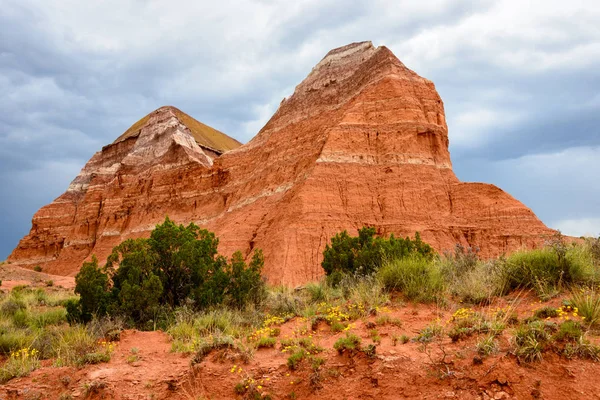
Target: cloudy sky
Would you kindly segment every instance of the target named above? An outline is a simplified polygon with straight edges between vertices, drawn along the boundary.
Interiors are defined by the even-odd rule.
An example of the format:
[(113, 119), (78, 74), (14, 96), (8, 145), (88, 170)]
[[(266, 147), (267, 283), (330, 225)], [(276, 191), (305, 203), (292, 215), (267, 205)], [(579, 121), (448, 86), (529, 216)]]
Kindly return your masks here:
[(273, 114), (278, 104), (330, 49), (356, 41), (371, 40), (376, 45), (387, 45), (409, 68), (434, 81), (445, 103), (454, 169), (461, 180), (495, 183), (532, 208), (547, 225), (573, 235), (600, 235), (600, 3), (596, 0), (508, 0), (492, 1), (434, 0), (425, 1), (391, 0), (349, 1), (339, 0), (253, 1), (147, 0), (0, 0), (0, 259), (4, 259), (28, 230), (35, 211), (61, 194), (93, 153), (116, 138), (135, 121), (159, 106), (170, 104), (246, 143)]

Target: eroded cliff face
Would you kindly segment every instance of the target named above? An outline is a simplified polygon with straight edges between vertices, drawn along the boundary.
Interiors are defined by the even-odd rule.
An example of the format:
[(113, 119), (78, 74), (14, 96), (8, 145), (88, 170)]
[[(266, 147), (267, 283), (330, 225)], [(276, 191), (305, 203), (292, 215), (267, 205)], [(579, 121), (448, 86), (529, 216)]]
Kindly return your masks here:
[(137, 134), (129, 131), (93, 157), (63, 195), (34, 215), (31, 233), (23, 239), (8, 259), (15, 263), (32, 266), (39, 264), (52, 273), (75, 274), (83, 260), (95, 254), (103, 261), (114, 246), (126, 238), (145, 236), (167, 216), (180, 223), (194, 222), (215, 232), (220, 238), (220, 252), (230, 254), (239, 249), (249, 256), (256, 247), (265, 251), (265, 274), (272, 283), (298, 284), (321, 276), (322, 251), (329, 237), (345, 228), (354, 233), (364, 225), (375, 226), (380, 234), (412, 235), (417, 231), (439, 251), (449, 250), (457, 243), (480, 247), (482, 256), (493, 256), (523, 247), (536, 247), (552, 232), (527, 207), (493, 185), (459, 182), (452, 170), (443, 104), (433, 84), (407, 68), (386, 48), (363, 42), (332, 50), (282, 104), (271, 119), (252, 141), (232, 150), (211, 148), (189, 129), (180, 111), (166, 106), (150, 114)]

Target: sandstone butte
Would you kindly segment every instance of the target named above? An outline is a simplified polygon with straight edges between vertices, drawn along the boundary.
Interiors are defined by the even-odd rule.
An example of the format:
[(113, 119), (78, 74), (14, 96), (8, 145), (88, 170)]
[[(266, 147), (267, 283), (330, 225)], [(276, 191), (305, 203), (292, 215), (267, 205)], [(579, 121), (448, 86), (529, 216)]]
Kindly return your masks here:
[(220, 239), (219, 252), (228, 255), (239, 249), (248, 257), (258, 247), (265, 253), (265, 275), (271, 283), (294, 285), (321, 277), (322, 251), (332, 235), (345, 229), (354, 234), (364, 225), (375, 227), (380, 235), (412, 236), (416, 231), (439, 252), (453, 248), (456, 243), (479, 247), (484, 258), (519, 249), (537, 247), (554, 231), (546, 227), (529, 208), (492, 184), (459, 182), (452, 169), (448, 133), (442, 101), (433, 83), (407, 68), (388, 48), (362, 41), (330, 51), (282, 103), (274, 115), (251, 141), (243, 145), (172, 107), (162, 107), (148, 115), (92, 157), (62, 196), (33, 215), (31, 232), (23, 238), (7, 260), (24, 267), (42, 266), (45, 272), (73, 276), (84, 262), (94, 254), (103, 262), (116, 244), (128, 238), (144, 237), (167, 216), (184, 225), (191, 221), (216, 233)]

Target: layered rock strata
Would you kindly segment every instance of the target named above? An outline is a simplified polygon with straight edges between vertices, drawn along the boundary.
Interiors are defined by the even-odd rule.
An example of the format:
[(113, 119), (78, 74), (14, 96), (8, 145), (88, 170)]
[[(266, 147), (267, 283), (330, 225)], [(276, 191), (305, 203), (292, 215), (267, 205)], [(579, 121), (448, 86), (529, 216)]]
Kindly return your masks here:
[[(480, 247), (482, 256), (493, 256), (524, 247), (536, 247), (552, 233), (526, 206), (493, 185), (460, 182), (452, 171), (443, 103), (433, 84), (404, 66), (385, 46), (375, 48), (369, 41), (332, 49), (288, 98), (284, 99), (271, 119), (251, 141), (243, 146), (217, 149), (198, 139), (175, 108), (163, 107), (137, 123), (142, 127), (130, 130), (93, 157), (63, 195), (36, 213), (30, 234), (23, 238), (8, 260), (20, 265), (42, 265), (48, 272), (74, 275), (84, 260), (95, 254), (103, 261), (114, 246), (126, 238), (146, 236), (166, 215), (180, 223), (193, 222), (215, 232), (220, 238), (220, 251), (227, 255), (238, 249), (248, 256), (259, 247), (265, 252), (265, 274), (270, 282), (294, 285), (321, 277), (322, 252), (329, 238), (344, 228), (354, 233), (363, 225), (375, 226), (380, 235), (412, 235), (417, 231), (439, 251), (452, 249), (456, 243)], [(230, 142), (222, 137), (214, 143)]]

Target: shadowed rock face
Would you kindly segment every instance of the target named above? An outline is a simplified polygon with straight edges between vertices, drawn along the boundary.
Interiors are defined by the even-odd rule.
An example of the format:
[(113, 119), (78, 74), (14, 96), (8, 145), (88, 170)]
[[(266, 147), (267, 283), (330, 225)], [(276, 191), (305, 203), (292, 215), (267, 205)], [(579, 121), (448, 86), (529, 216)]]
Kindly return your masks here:
[[(180, 223), (193, 222), (215, 232), (220, 238), (220, 251), (226, 255), (238, 250), (249, 256), (256, 247), (265, 250), (265, 274), (272, 283), (298, 284), (322, 276), (320, 264), (325, 243), (335, 233), (347, 228), (352, 233), (364, 225), (376, 226), (379, 234), (413, 235), (417, 231), (439, 251), (449, 250), (457, 243), (480, 247), (482, 256), (493, 256), (523, 247), (536, 247), (552, 232), (526, 206), (493, 185), (460, 182), (452, 171), (443, 103), (432, 83), (408, 69), (387, 49), (364, 41), (332, 50), (282, 104), (268, 123), (248, 144), (232, 149), (214, 149), (197, 138), (176, 109), (166, 106), (150, 114), (139, 131), (128, 132), (93, 156), (63, 195), (34, 214), (32, 229), (8, 258), (13, 263), (32, 266), (40, 264), (50, 273), (75, 274), (83, 261), (95, 254), (103, 261), (114, 246), (129, 237), (144, 237), (167, 216)], [(232, 143), (222, 136), (210, 143)]]

